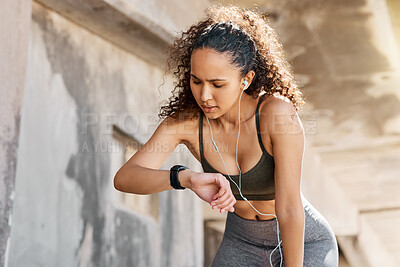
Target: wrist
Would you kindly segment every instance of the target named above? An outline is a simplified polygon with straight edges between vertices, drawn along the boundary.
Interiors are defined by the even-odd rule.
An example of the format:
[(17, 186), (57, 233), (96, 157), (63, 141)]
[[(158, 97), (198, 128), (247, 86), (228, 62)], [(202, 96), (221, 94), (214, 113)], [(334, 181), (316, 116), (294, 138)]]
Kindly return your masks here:
[(182, 186), (186, 188), (191, 189), (191, 181), (192, 171), (190, 169), (186, 169), (179, 172), (178, 177), (179, 182), (181, 185)]

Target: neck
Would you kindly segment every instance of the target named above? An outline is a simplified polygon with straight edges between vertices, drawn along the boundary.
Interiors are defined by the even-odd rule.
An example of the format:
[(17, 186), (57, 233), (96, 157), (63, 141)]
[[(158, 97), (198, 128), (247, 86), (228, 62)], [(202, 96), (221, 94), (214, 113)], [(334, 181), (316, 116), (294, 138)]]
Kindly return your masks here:
[[(217, 125), (217, 127), (221, 128), (226, 132), (230, 132), (233, 130), (235, 131), (239, 126), (239, 120), (238, 116), (239, 110), (239, 104), (240, 94), (233, 106), (224, 114), (218, 118), (214, 120)], [(258, 99), (254, 99), (253, 97), (243, 93), (240, 103), (240, 124), (244, 123), (251, 119), (254, 115)]]

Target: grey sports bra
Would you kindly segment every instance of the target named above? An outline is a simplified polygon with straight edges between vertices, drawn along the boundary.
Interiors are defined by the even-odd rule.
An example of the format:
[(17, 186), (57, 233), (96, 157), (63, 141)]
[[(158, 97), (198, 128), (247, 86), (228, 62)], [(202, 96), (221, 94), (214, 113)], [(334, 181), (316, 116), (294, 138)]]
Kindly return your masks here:
[[(260, 132), (259, 113), (259, 107), (262, 99), (265, 95), (265, 94), (260, 97), (257, 106), (255, 116), (258, 140), (263, 153), (257, 164), (251, 169), (245, 173), (242, 173), (241, 180), (241, 189), (243, 196), (250, 200), (271, 200), (275, 199), (275, 188), (274, 173), (275, 165), (273, 156), (268, 153), (262, 143)], [(203, 112), (200, 112), (199, 123), (199, 144), (200, 148), (201, 164), (204, 172), (213, 173), (221, 173), (214, 168), (213, 168), (205, 158), (203, 152)], [(239, 193), (239, 191), (235, 184), (230, 180), (227, 174), (222, 174), (228, 179), (233, 194), (236, 200), (243, 200)], [(229, 175), (236, 183), (239, 187), (239, 175)]]

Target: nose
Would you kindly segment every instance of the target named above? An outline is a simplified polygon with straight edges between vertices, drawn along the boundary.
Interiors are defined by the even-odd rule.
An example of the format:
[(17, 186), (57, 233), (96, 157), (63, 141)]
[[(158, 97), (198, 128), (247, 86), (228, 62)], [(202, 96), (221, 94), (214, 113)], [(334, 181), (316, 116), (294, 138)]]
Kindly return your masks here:
[(211, 99), (212, 99), (212, 96), (211, 91), (208, 87), (208, 85), (207, 87), (206, 85), (202, 87), (201, 94), (201, 101), (206, 102)]

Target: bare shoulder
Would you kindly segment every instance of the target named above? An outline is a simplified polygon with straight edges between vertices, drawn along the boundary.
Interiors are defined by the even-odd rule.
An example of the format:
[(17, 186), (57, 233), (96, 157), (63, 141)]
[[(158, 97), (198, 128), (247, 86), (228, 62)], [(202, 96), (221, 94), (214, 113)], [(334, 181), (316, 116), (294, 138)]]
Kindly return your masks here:
[(179, 119), (175, 119), (171, 117), (168, 117), (159, 125), (169, 131), (170, 133), (173, 132), (176, 136), (177, 139), (179, 139), (179, 144), (187, 144), (188, 140), (190, 143), (197, 131), (197, 130), (199, 123), (199, 117), (196, 118), (182, 117)]
[(177, 119), (171, 117), (167, 117), (159, 125), (164, 133), (168, 132), (167, 133), (175, 135), (175, 139), (179, 140), (179, 144), (182, 144), (187, 139), (187, 135), (191, 133), (193, 133), (194, 125), (196, 124), (196, 120), (194, 119), (183, 118)]
[(291, 101), (287, 97), (283, 96), (275, 95), (268, 95), (264, 97), (259, 111), (260, 117), (261, 128), (265, 127), (264, 128), (269, 135), (288, 133), (292, 134), (301, 132), (303, 127), (295, 107)]
[(188, 118), (180, 119), (179, 121), (171, 118), (164, 123), (171, 126), (168, 127), (173, 130), (177, 136), (176, 136), (179, 140), (178, 144), (182, 144), (186, 146), (195, 158), (200, 162), (199, 141), (198, 137), (199, 133), (199, 130), (200, 112), (197, 117), (188, 116)]
[(297, 114), (296, 109), (292, 103), (288, 98), (284, 96), (274, 95), (268, 95), (266, 96), (265, 96), (260, 107), (260, 112), (262, 111), (264, 115), (267, 114), (282, 115), (286, 114), (290, 114), (294, 115)]

